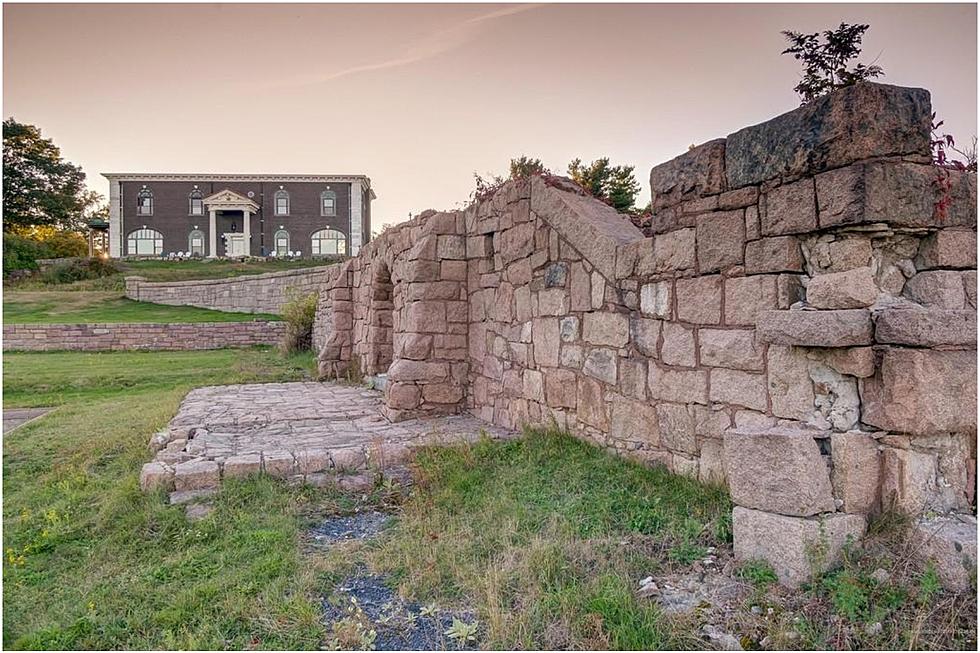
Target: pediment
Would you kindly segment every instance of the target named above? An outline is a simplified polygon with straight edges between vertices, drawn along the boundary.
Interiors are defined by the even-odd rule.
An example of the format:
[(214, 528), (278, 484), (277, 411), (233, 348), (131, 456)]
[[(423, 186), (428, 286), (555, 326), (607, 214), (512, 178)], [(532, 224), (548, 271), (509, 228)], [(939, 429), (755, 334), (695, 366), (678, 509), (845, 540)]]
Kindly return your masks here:
[(210, 208), (230, 210), (242, 210), (257, 211), (259, 207), (257, 203), (247, 197), (229, 189), (224, 189), (213, 194), (203, 199), (203, 203)]

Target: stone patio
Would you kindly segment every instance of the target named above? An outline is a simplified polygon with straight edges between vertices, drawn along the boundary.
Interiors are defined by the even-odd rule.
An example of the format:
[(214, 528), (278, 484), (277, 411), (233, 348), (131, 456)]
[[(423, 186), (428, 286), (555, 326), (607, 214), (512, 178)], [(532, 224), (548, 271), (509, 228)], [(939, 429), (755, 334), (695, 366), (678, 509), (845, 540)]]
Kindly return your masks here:
[(330, 383), (303, 382), (215, 386), (204, 387), (190, 391), (166, 429), (151, 437), (150, 447), (156, 454), (154, 460), (144, 465), (139, 480), (144, 491), (158, 487), (179, 492), (215, 489), (223, 478), (263, 472), (293, 481), (322, 485), (337, 481), (339, 474), (356, 474), (369, 469), (382, 470), (405, 461), (418, 446), (476, 441), (484, 433), (493, 438), (513, 438), (516, 433), (465, 414), (403, 421), (393, 425), (381, 414), (382, 396), (379, 391)]

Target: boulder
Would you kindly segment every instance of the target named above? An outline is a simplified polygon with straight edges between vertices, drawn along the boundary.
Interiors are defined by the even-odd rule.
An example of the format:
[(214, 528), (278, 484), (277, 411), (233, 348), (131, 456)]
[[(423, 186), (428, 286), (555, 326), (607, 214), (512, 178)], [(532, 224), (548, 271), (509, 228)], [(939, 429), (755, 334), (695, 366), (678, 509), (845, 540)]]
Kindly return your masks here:
[(862, 309), (850, 309), (848, 310), (825, 310), (817, 311), (799, 310), (777, 311), (761, 311), (757, 320), (757, 336), (761, 341), (776, 344), (815, 347), (850, 347), (873, 344), (873, 330), (870, 312)]
[(869, 158), (907, 154), (930, 156), (931, 105), (928, 90), (865, 82), (833, 92), (801, 107), (763, 123), (742, 129), (728, 136), (724, 146), (726, 175), (729, 190), (780, 177), (798, 177), (840, 167)]
[(871, 306), (877, 300), (878, 290), (870, 267), (861, 267), (842, 272), (823, 274), (810, 279), (806, 288), (806, 299), (808, 304), (819, 309), (853, 309)]
[(703, 214), (697, 217), (696, 224), (697, 254), (698, 269), (701, 274), (714, 271), (724, 270), (743, 263), (743, 251), (745, 244), (745, 224), (742, 210), (720, 211)]
[(726, 473), (733, 501), (739, 506), (794, 516), (809, 516), (825, 512), (832, 512), (835, 508), (829, 472), (814, 438), (814, 432), (779, 427), (757, 430), (732, 428), (725, 433)]
[(937, 572), (945, 588), (955, 592), (964, 592), (975, 591), (975, 582), (977, 571), (977, 519), (971, 515), (954, 515), (934, 517), (921, 520), (915, 525), (913, 538), (917, 546), (917, 553), (921, 558), (934, 564)]
[(940, 229), (922, 240), (915, 262), (916, 268), (920, 270), (926, 270), (934, 268), (977, 268), (977, 235), (975, 231), (966, 229)]
[(773, 568), (779, 580), (783, 585), (794, 588), (811, 578), (813, 573), (819, 573), (829, 569), (838, 561), (845, 544), (856, 541), (864, 534), (866, 523), (862, 516), (839, 513), (813, 518), (792, 517), (738, 507), (734, 507), (733, 514), (734, 553), (736, 559), (742, 561), (763, 559), (767, 561)]
[(879, 372), (871, 377), (861, 380), (862, 420), (866, 423), (890, 432), (926, 435), (947, 432), (976, 431), (977, 362), (976, 351), (943, 351), (897, 348), (889, 348), (883, 353)]
[(688, 199), (720, 193), (725, 189), (725, 139), (717, 139), (693, 148), (687, 152), (667, 162), (654, 167), (650, 174), (650, 182), (653, 210), (677, 204)]
[(842, 508), (845, 513), (868, 514), (877, 508), (879, 496), (880, 466), (880, 457), (877, 441), (868, 433), (857, 431), (850, 431), (845, 433), (833, 433), (831, 437), (831, 447), (833, 467), (832, 483), (835, 496), (843, 502)]
[(803, 268), (803, 258), (800, 251), (799, 239), (794, 236), (776, 236), (748, 242), (745, 247), (745, 274), (757, 274), (779, 272), (801, 272)]

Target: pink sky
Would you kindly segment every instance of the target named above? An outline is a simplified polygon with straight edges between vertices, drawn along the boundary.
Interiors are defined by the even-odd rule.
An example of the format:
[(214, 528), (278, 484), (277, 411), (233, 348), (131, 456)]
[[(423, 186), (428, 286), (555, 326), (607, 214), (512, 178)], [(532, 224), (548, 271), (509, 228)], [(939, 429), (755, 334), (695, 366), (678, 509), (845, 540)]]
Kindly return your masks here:
[(863, 60), (884, 66), (886, 83), (928, 88), (947, 129), (965, 144), (977, 131), (976, 5), (447, 5), (4, 5), (3, 19), (3, 115), (37, 125), (62, 148), (63, 155), (84, 168), (94, 189), (107, 193), (104, 171), (368, 174), (379, 196), (373, 208), (375, 226), (427, 209), (460, 207), (472, 189), (472, 172), (505, 172), (510, 157), (528, 153), (563, 173), (570, 159), (609, 156), (615, 162), (635, 165), (646, 203), (648, 169), (699, 143), (796, 108), (797, 61), (779, 54), (785, 45), (779, 30), (818, 31), (844, 22), (870, 22)]

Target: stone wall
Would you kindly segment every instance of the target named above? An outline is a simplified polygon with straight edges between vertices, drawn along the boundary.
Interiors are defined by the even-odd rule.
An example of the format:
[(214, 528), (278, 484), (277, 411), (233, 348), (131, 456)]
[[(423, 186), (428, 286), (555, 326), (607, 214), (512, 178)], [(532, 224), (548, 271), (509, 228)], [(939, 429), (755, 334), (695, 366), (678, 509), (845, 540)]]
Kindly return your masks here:
[(3, 351), (53, 351), (60, 350), (83, 351), (150, 350), (200, 350), (278, 344), (285, 332), (285, 323), (276, 321), (254, 321), (248, 322), (200, 323), (145, 323), (73, 324), (20, 324), (3, 326)]
[(503, 427), (555, 424), (610, 450), (708, 482), (727, 483), (735, 502), (735, 549), (739, 558), (766, 557), (786, 584), (799, 583), (813, 568), (807, 550), (822, 539), (829, 565), (846, 538), (862, 535), (868, 515), (891, 505), (908, 512), (969, 510), (974, 501), (976, 445), (976, 175), (952, 172), (951, 205), (942, 216), (929, 153), (930, 100), (925, 90), (864, 83), (692, 150), (650, 172), (654, 214), (641, 229), (564, 178), (516, 180), (462, 212), (427, 212), (384, 233), (349, 262), (320, 298), (321, 372), (341, 375), (354, 359), (363, 371), (389, 371), (385, 399), (391, 418), (467, 410)]
[(302, 295), (315, 291), (332, 280), (338, 272), (339, 265), (324, 266), (218, 279), (171, 282), (148, 282), (143, 277), (131, 276), (126, 278), (126, 296), (132, 300), (171, 305), (186, 305), (231, 312), (278, 314), (292, 291)]

